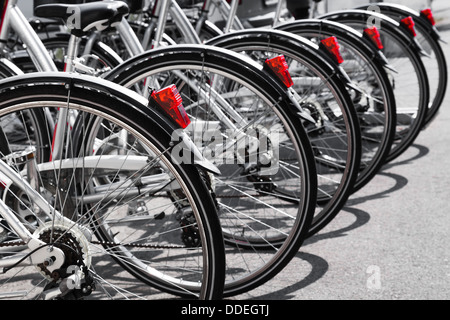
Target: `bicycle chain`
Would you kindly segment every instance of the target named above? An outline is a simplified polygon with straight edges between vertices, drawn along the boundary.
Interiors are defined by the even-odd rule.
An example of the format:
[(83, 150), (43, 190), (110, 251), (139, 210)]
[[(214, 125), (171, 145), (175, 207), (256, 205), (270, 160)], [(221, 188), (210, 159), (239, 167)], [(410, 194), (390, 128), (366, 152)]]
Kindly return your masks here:
[(162, 249), (182, 249), (187, 248), (186, 246), (168, 245), (161, 245), (141, 244), (123, 244), (111, 242), (103, 241), (92, 241), (89, 243), (93, 244), (105, 246), (113, 246), (111, 247), (118, 246), (130, 247), (141, 248)]
[(24, 246), (28, 244), (22, 241), (14, 241), (12, 242), (8, 242), (0, 243), (0, 247), (9, 247)]
[[(170, 245), (166, 245), (134, 244), (123, 244), (111, 242), (103, 241), (91, 241), (90, 243), (95, 245), (110, 246), (112, 247), (117, 246), (131, 247), (140, 248), (163, 249), (181, 249), (188, 248), (185, 246)], [(25, 242), (21, 241), (16, 241), (12, 242), (0, 243), (0, 248), (6, 247), (10, 247), (23, 246), (27, 245)]]

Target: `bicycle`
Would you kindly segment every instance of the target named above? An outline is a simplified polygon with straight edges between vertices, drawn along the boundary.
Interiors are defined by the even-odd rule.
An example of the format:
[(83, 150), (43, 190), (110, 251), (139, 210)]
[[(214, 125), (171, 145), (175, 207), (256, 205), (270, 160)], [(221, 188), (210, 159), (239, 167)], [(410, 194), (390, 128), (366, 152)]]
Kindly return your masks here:
[[(2, 155), (0, 163), (2, 186), (0, 203), (2, 235), (2, 258), (0, 262), (3, 273), (12, 277), (0, 284), (2, 298), (76, 299), (91, 297), (127, 298), (150, 297), (155, 294), (138, 284), (145, 283), (161, 290), (176, 291), (179, 295), (203, 299), (217, 299), (222, 297), (225, 265), (223, 241), (214, 203), (205, 182), (206, 180), (194, 166), (176, 161), (171, 152), (175, 145), (184, 144), (188, 153), (196, 151), (192, 141), (170, 119), (159, 102), (161, 94), (176, 94), (173, 87), (160, 92), (154, 91), (151, 99), (145, 99), (133, 92), (102, 79), (66, 73), (35, 73), (10, 77), (0, 83), (1, 100), (0, 104)], [(67, 115), (78, 113), (75, 126), (62, 137), (59, 156), (49, 145), (41, 145), (44, 136), (49, 142), (54, 135), (47, 125), (54, 117), (43, 108), (65, 109)], [(9, 3), (2, 16), (11, 15), (11, 21), (22, 16), (14, 4)], [(27, 140), (17, 140), (11, 126), (26, 133)], [(140, 212), (128, 212), (129, 205), (140, 199)], [(80, 146), (89, 145), (95, 147), (95, 153), (82, 154)], [(45, 160), (39, 151), (50, 148), (52, 161)], [(160, 223), (162, 215), (172, 216), (173, 220)], [(203, 161), (197, 149), (196, 167)], [(118, 265), (114, 261), (122, 261), (119, 269), (110, 267)], [(59, 117), (58, 128), (65, 122)], [(215, 167), (204, 162), (213, 172)], [(102, 4), (96, 10), (106, 10)], [(183, 273), (177, 266), (183, 266)], [(150, 256), (152, 264), (147, 263)]]
[(353, 97), (362, 133), (362, 156), (361, 167), (358, 178), (355, 182), (352, 193), (356, 192), (368, 184), (383, 166), (391, 150), (394, 139), (397, 113), (394, 91), (390, 83), (389, 73), (393, 68), (381, 53), (378, 46), (382, 46), (381, 38), (377, 38), (377, 29), (367, 29), (360, 33), (339, 23), (323, 20), (310, 19), (280, 24), (275, 28), (303, 36), (316, 41), (333, 36), (338, 39), (343, 57), (342, 67), (353, 81), (361, 88), (363, 88), (366, 95), (357, 95)]
[[(328, 114), (329, 120), (325, 126), (336, 130), (329, 130), (330, 135), (343, 135), (342, 141), (337, 138), (333, 141), (342, 145), (342, 155), (328, 149), (326, 139), (322, 140), (318, 137), (315, 145), (317, 157), (323, 163), (322, 174), (323, 178), (321, 191), (323, 200), (319, 208), (319, 214), (315, 214), (315, 219), (320, 219), (322, 211), (338, 212), (345, 201), (352, 186), (357, 173), (359, 157), (359, 138), (356, 133), (360, 131), (355, 128), (357, 121), (345, 88), (339, 82), (344, 80), (348, 83), (347, 79), (335, 70), (324, 71), (324, 63), (310, 61), (317, 60), (317, 55), (323, 56), (316, 47), (305, 41), (300, 49), (304, 56), (300, 55), (294, 49), (287, 53), (284, 49), (281, 53), (279, 47), (268, 47), (266, 42), (263, 48), (266, 58), (270, 58), (269, 52), (275, 50), (278, 54), (283, 53), (291, 59), (293, 58), (299, 68), (305, 69), (304, 74), (308, 75), (313, 79), (325, 79), (328, 84), (312, 90), (325, 97), (329, 95), (330, 106), (323, 105), (324, 112)], [(160, 71), (154, 65), (160, 52), (153, 54), (148, 52), (128, 61), (121, 67), (117, 68), (107, 75), (109, 79), (130, 87), (148, 76)], [(248, 246), (252, 248), (271, 248), (278, 243), (283, 244), (282, 248), (275, 259), (271, 258), (269, 262), (265, 263), (264, 269), (270, 271), (275, 262), (278, 266), (286, 264), (294, 253), (298, 251), (298, 245), (289, 242), (293, 241), (285, 235), (277, 239), (264, 238), (260, 239), (256, 238), (250, 239), (247, 235), (245, 241), (225, 228), (225, 237), (227, 241), (237, 244), (241, 247)], [(231, 281), (226, 283), (225, 295), (230, 295), (251, 289), (257, 283), (258, 285), (263, 282), (255, 282), (258, 278), (266, 281), (275, 275), (272, 273), (258, 273), (253, 271), (245, 278)], [(211, 68), (209, 60), (198, 56), (198, 52), (191, 50), (190, 54), (180, 60), (179, 66), (165, 64), (166, 70), (189, 69), (181, 66), (188, 61), (192, 65), (199, 64)], [(216, 193), (222, 206), (229, 207), (228, 203), (234, 199), (242, 198), (243, 190), (239, 193), (227, 197), (226, 193)], [(158, 2), (162, 12), (168, 12), (168, 3)], [(274, 192), (270, 181), (260, 182), (267, 185), (265, 192)], [(297, 196), (284, 199), (296, 205), (298, 201)], [(281, 32), (272, 32), (277, 34), (279, 39), (289, 37)], [(316, 130), (314, 126), (309, 130), (313, 135), (320, 130), (319, 126)], [(331, 122), (333, 113), (337, 114), (336, 125)], [(165, 22), (164, 14), (159, 14), (159, 22)], [(340, 113), (332, 110), (337, 106), (342, 109)], [(336, 73), (336, 79), (330, 79), (330, 74)], [(294, 38), (290, 41), (294, 43), (300, 41)], [(248, 283), (253, 284), (250, 288), (245, 287)], [(159, 25), (158, 30), (164, 30), (163, 26)], [(287, 256), (283, 257), (284, 252), (290, 252)], [(123, 37), (124, 41), (133, 37)], [(160, 43), (157, 38), (153, 43)], [(343, 118), (339, 118), (341, 113), (344, 114)], [(332, 99), (336, 99), (338, 103), (334, 103)], [(344, 125), (340, 121), (345, 124), (346, 128), (343, 132)], [(306, 102), (307, 97), (301, 99)], [(339, 157), (339, 162), (334, 159)], [(325, 130), (321, 134), (325, 136)], [(184, 46), (182, 50), (187, 50)]]
[[(296, 158), (300, 155), (301, 159), (299, 169), (291, 168), (290, 171), (294, 170), (298, 172), (301, 179), (295, 183), (299, 186), (297, 188), (304, 197), (300, 203), (295, 203), (295, 217), (297, 217), (294, 227), (296, 231), (292, 233), (292, 237), (296, 238), (294, 242), (296, 246), (300, 243), (304, 236), (303, 234), (304, 230), (308, 224), (309, 211), (311, 213), (314, 208), (311, 204), (315, 203), (315, 193), (314, 180), (316, 176), (314, 172), (314, 166), (311, 166), (308, 157), (312, 156), (312, 151), (307, 140), (306, 135), (300, 135), (301, 125), (300, 120), (295, 120), (298, 124), (298, 128), (293, 132), (287, 131), (286, 136), (293, 140), (294, 152), (297, 153)], [(279, 105), (284, 106), (283, 116), (279, 115), (276, 118), (285, 117), (292, 117), (284, 114), (288, 114), (292, 113), (296, 114), (302, 110), (295, 106), (291, 106), (292, 103), (288, 96), (286, 96), (285, 89), (281, 89), (281, 86), (275, 82), (271, 82), (266, 79), (262, 82), (263, 76), (260, 75), (260, 85), (263, 83), (262, 88), (266, 88), (267, 92), (271, 92), (275, 94), (269, 96), (269, 94), (259, 89), (257, 89), (264, 104), (267, 104), (267, 101), (271, 101), (270, 104), (274, 103), (272, 99), (278, 96), (282, 97), (280, 101), (275, 101), (275, 104), (268, 107), (282, 110)], [(214, 50), (202, 46), (200, 49), (203, 54), (216, 54), (219, 58), (223, 56), (227, 57), (224, 50)], [(290, 122), (292, 120), (281, 120), (285, 122), (278, 125), (279, 128), (284, 130), (284, 126), (290, 130), (294, 127)], [(249, 69), (246, 70), (247, 75), (253, 69), (258, 72), (257, 74), (261, 74), (260, 66), (256, 66), (253, 61)], [(237, 55), (233, 55), (232, 60), (236, 61), (236, 64), (241, 68), (245, 68), (247, 65), (239, 60)], [(254, 181), (249, 183), (252, 187), (264, 185), (271, 185), (273, 182), (260, 182)], [(220, 64), (226, 70), (229, 66), (228, 59)], [(255, 123), (257, 124), (253, 124), (259, 131), (264, 129), (261, 124)], [(240, 78), (237, 73), (232, 77), (233, 81), (236, 81), (236, 77)], [(266, 272), (279, 272), (279, 269), (275, 269), (275, 271), (271, 270)], [(264, 193), (264, 189), (255, 188), (260, 191)], [(275, 200), (283, 197), (276, 195)], [(209, 88), (209, 92), (211, 92), (211, 85), (207, 84)], [(254, 77), (255, 73), (251, 73), (250, 77)], [(167, 58), (165, 56), (163, 61), (167, 62)], [(238, 97), (246, 98), (244, 94)], [(281, 268), (278, 264), (275, 268)], [(254, 99), (253, 93), (250, 97)], [(255, 82), (257, 80), (254, 79), (251, 81)], [(185, 57), (190, 55), (184, 54)], [(282, 141), (285, 145), (287, 142)], [(241, 85), (245, 85), (245, 81)], [(256, 89), (250, 89), (254, 91)], [(201, 91), (200, 94), (204, 94)], [(301, 143), (299, 146), (299, 140)], [(197, 94), (199, 93), (197, 89)]]
[[(432, 9), (427, 9), (417, 12), (405, 6), (387, 3), (376, 3), (372, 5), (372, 9), (379, 10), (379, 12), (392, 18), (399, 22), (404, 19), (409, 17), (413, 18), (416, 34), (416, 38), (423, 50), (427, 53), (426, 60), (427, 73), (430, 75), (438, 75), (438, 81), (432, 81), (432, 77), (430, 77), (430, 103), (424, 123), (424, 127), (428, 126), (437, 115), (441, 106), (447, 90), (448, 74), (446, 59), (440, 42), (441, 38), (434, 19)], [(367, 10), (371, 7), (365, 6), (359, 6), (357, 9)]]
[[(420, 43), (421, 47), (427, 54), (424, 58), (426, 62), (428, 74), (434, 74), (438, 76), (438, 81), (430, 81), (430, 103), (424, 123), (424, 127), (428, 126), (437, 115), (447, 90), (448, 75), (446, 59), (440, 44), (441, 38), (434, 19), (432, 10), (430, 8), (424, 9), (418, 12), (406, 6), (393, 3), (371, 1), (371, 3), (360, 5), (353, 9), (366, 10), (377, 13), (381, 13), (399, 22), (404, 19), (412, 17), (415, 25), (416, 39)], [(312, 2), (310, 15), (313, 17), (317, 17), (328, 12), (328, 1), (324, 1), (324, 5), (319, 11), (319, 5), (323, 0)], [(370, 21), (376, 22), (376, 17)]]
[[(392, 149), (385, 162), (391, 162), (400, 155), (414, 142), (426, 120), (428, 112), (428, 102), (430, 98), (429, 83), (427, 74), (420, 56), (426, 54), (409, 29), (404, 25), (408, 19), (401, 23), (391, 20), (386, 16), (375, 11), (351, 10), (343, 10), (322, 15), (316, 18), (322, 20), (329, 20), (349, 26), (361, 33), (369, 26), (369, 22), (375, 21), (384, 29), (381, 33), (384, 54), (392, 66), (398, 62), (397, 73), (390, 73), (391, 82), (394, 89), (397, 113), (397, 127), (395, 141)], [(282, 3), (278, 2), (275, 14), (265, 21), (280, 29)], [(213, 3), (224, 13), (230, 13), (230, 9), (223, 0), (214, 0)], [(399, 60), (398, 52), (403, 52), (403, 60)], [(199, 16), (208, 15), (207, 10)], [(234, 24), (235, 29), (243, 24)], [(412, 103), (406, 102), (413, 96)], [(197, 30), (202, 29), (197, 24)], [(398, 84), (408, 83), (408, 86)], [(405, 87), (411, 90), (405, 92)], [(199, 23), (205, 19), (200, 18)], [(315, 6), (319, 2), (314, 2)]]
[[(378, 111), (374, 113), (379, 115), (377, 120), (371, 122), (373, 132), (362, 138), (367, 146), (364, 150), (364, 162), (361, 169), (354, 166), (344, 170), (352, 173), (353, 179), (343, 179), (339, 188), (339, 192), (330, 195), (329, 177), (326, 172), (332, 164), (334, 155), (325, 161), (320, 155), (330, 155), (325, 151), (319, 150), (317, 161), (318, 167), (325, 171), (319, 173), (319, 194), (320, 208), (316, 214), (312, 224), (309, 236), (317, 232), (333, 219), (345, 203), (349, 194), (364, 186), (377, 172), (384, 163), (384, 159), (390, 149), (394, 135), (395, 111), (395, 103), (389, 83), (386, 81), (379, 86), (382, 90), (377, 99), (373, 94), (357, 91), (356, 96), (364, 99), (377, 101), (386, 111), (384, 116)], [(305, 59), (310, 64), (316, 54), (310, 54), (299, 46), (295, 47), (295, 42), (300, 43), (305, 40), (294, 39), (285, 33), (281, 33), (271, 30), (263, 29), (247, 30), (233, 33), (214, 38), (215, 34), (220, 32), (207, 21), (207, 14), (212, 6), (212, 1), (205, 1), (198, 16), (198, 22), (193, 22), (195, 29), (187, 27), (186, 18), (181, 18), (180, 8), (172, 4), (170, 12), (175, 24), (180, 29), (179, 33), (188, 39), (194, 39), (199, 31), (204, 32), (199, 35), (201, 39), (214, 39), (206, 43), (246, 53), (253, 58), (258, 58), (257, 50), (266, 53), (274, 50), (290, 57), (292, 65), (290, 72), (300, 80), (302, 75), (295, 66), (304, 64)], [(237, 20), (232, 13), (236, 11), (237, 2), (233, 1), (230, 4), (231, 8), (226, 23), (225, 31), (231, 27), (233, 21)], [(373, 134), (375, 124), (380, 125), (382, 134), (375, 138)], [(361, 106), (360, 117), (375, 120), (378, 115), (372, 116), (363, 112)], [(164, 17), (169, 8), (165, 8), (162, 14), (155, 14), (159, 21), (165, 21)], [(302, 103), (307, 109), (314, 110), (315, 106), (304, 99)], [(314, 145), (321, 138), (313, 135), (315, 131), (313, 128), (311, 138)], [(388, 78), (377, 64), (378, 75)], [(327, 62), (336, 66), (335, 56)], [(150, 20), (148, 30), (158, 22)], [(175, 35), (172, 25), (165, 28)], [(141, 34), (149, 34), (152, 32), (139, 30)], [(331, 74), (337, 71), (328, 70), (325, 74)], [(148, 39), (144, 37), (143, 44), (148, 43)], [(337, 162), (340, 167), (346, 161)], [(348, 78), (342, 80), (348, 84)], [(343, 111), (348, 115), (352, 111)], [(353, 162), (347, 160), (347, 166)], [(142, 28), (141, 23), (136, 29)], [(151, 12), (161, 12), (156, 9)], [(310, 78), (315, 78), (312, 72)], [(349, 122), (356, 122), (355, 118)], [(163, 6), (158, 1), (158, 6)], [(342, 88), (337, 91), (347, 90)], [(356, 173), (358, 178), (353, 178)], [(163, 29), (160, 25), (157, 29)], [(384, 118), (384, 122), (379, 120)], [(313, 91), (317, 89), (309, 89)]]
[(396, 133), (393, 146), (385, 162), (391, 162), (402, 154), (415, 140), (423, 127), (430, 100), (430, 96), (428, 76), (424, 65), (421, 56), (424, 52), (414, 37), (412, 21), (409, 18), (400, 23), (382, 14), (361, 10), (345, 10), (324, 15), (319, 18), (333, 21), (343, 23), (352, 27), (361, 32), (367, 27), (367, 21), (373, 21), (369, 19), (376, 19), (380, 25), (380, 32), (384, 47), (383, 52), (389, 62), (398, 72), (396, 73), (391, 73), (391, 82), (394, 89), (397, 111), (397, 124)]
[[(356, 95), (353, 100), (357, 106), (358, 114), (362, 128), (362, 135), (363, 145), (361, 170), (354, 184), (353, 193), (360, 189), (370, 181), (384, 164), (391, 147), (395, 133), (396, 113), (395, 98), (386, 73), (383, 67), (390, 67), (380, 52), (378, 47), (374, 46), (371, 38), (368, 38), (367, 31), (363, 34), (358, 35), (354, 30), (339, 24), (320, 20), (305, 20), (280, 24), (273, 23), (274, 28), (306, 37), (318, 43), (322, 40), (333, 36), (337, 37), (344, 56), (343, 68), (349, 76), (359, 87), (364, 88), (364, 94)], [(240, 32), (234, 32), (230, 35), (220, 37), (221, 41), (226, 42), (226, 38), (235, 46), (238, 41), (244, 43), (249, 41), (245, 31)], [(204, 23), (206, 13), (209, 12), (213, 1), (206, 1), (202, 7), (198, 20), (203, 22), (195, 23), (197, 29), (207, 33), (212, 31), (206, 31), (201, 27), (201, 23), (206, 27)], [(332, 219), (328, 218), (325, 223), (321, 221), (313, 224), (312, 229), (317, 230), (322, 228)], [(231, 13), (227, 18), (225, 30), (231, 26), (236, 17)], [(237, 1), (231, 1), (230, 6), (230, 12), (236, 12)], [(279, 2), (276, 17), (279, 16), (281, 2)]]

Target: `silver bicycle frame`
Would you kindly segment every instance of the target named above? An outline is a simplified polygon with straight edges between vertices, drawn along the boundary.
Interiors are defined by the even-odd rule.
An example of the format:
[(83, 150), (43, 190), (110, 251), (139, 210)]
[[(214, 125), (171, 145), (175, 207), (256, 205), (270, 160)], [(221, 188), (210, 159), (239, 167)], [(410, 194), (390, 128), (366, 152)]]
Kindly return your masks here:
[[(30, 56), (33, 62), (39, 71), (58, 71), (56, 66), (53, 61), (49, 56), (47, 51), (44, 45), (36, 35), (35, 32), (29, 24), (26, 18), (18, 7), (17, 4), (17, 0), (10, 0), (6, 9), (3, 25), (0, 36), (0, 51), (4, 50), (5, 42), (8, 38), (10, 27), (14, 30), (26, 45)], [(45, 109), (50, 122), (49, 125), (53, 128), (55, 125), (48, 109)]]

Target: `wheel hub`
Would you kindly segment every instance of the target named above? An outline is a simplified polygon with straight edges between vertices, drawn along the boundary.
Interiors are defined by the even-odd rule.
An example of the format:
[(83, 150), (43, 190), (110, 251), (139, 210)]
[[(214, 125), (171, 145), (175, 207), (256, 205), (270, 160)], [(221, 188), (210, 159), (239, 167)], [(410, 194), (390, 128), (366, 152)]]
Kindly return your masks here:
[[(89, 243), (85, 235), (77, 226), (70, 223), (54, 223), (50, 221), (36, 230), (34, 234), (41, 242), (49, 244), (48, 248), (44, 249), (46, 253), (45, 256), (41, 255), (39, 259), (36, 259), (36, 267), (42, 275), (51, 281), (48, 288), (52, 288), (59, 284), (64, 283), (63, 295), (67, 294), (69, 291), (80, 292), (80, 295), (90, 294), (93, 287), (93, 281), (89, 275), (88, 270), (91, 264), (91, 254), (89, 248)], [(54, 262), (53, 259), (51, 248), (61, 251), (64, 255), (64, 261), (60, 267), (56, 268), (52, 268)], [(67, 285), (67, 280), (70, 276), (71, 287)], [(89, 286), (89, 290), (85, 289)]]

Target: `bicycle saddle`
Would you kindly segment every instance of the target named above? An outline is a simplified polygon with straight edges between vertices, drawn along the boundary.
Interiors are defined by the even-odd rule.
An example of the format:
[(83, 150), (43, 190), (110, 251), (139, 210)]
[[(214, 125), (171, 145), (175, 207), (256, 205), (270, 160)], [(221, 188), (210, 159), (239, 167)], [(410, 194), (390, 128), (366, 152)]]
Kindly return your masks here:
[(111, 26), (113, 27), (120, 23), (123, 17), (127, 16), (129, 13), (129, 7), (125, 2), (119, 1), (101, 1), (97, 2), (93, 2), (80, 4), (45, 4), (35, 7), (35, 16), (42, 18), (56, 18), (63, 19), (72, 34), (77, 36), (81, 36), (85, 33), (94, 28), (101, 31)]

